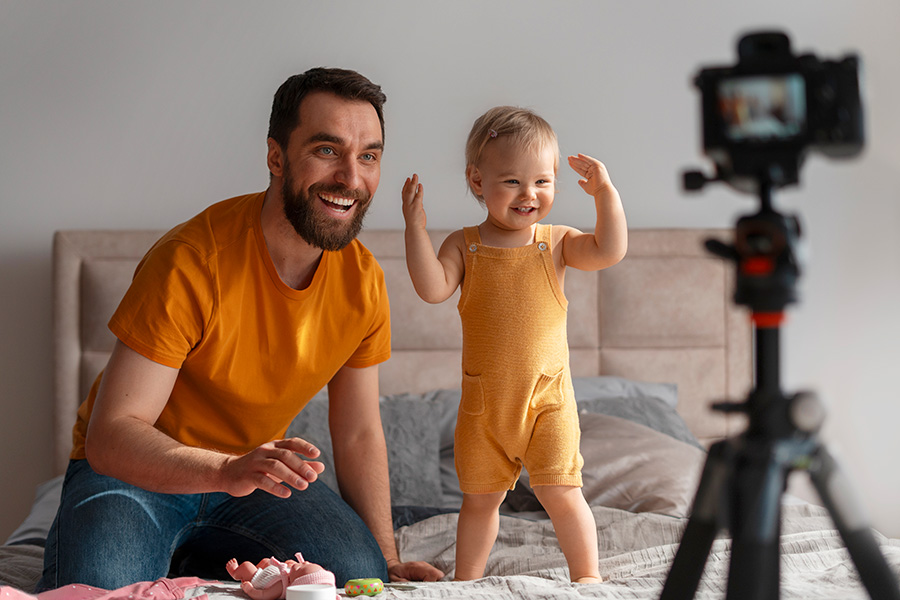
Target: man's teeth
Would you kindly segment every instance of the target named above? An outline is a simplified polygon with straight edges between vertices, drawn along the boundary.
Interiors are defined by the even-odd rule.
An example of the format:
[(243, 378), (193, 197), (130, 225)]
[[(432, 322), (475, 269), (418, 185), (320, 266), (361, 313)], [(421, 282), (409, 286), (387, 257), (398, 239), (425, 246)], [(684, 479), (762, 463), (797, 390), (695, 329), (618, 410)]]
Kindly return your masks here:
[(327, 202), (344, 208), (345, 210), (350, 208), (354, 204), (355, 200), (348, 198), (341, 197), (322, 194), (321, 193), (320, 198)]

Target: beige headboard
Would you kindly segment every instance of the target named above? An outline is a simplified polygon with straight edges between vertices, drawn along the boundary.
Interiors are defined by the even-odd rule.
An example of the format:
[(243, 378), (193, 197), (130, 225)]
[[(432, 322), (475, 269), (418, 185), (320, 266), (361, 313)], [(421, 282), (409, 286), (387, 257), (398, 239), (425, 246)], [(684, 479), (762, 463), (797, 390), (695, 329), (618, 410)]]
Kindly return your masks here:
[[(725, 231), (674, 229), (631, 230), (627, 257), (618, 265), (604, 271), (587, 273), (570, 269), (566, 276), (572, 373), (576, 376), (613, 375), (648, 381), (677, 383), (680, 412), (696, 436), (706, 443), (737, 431), (737, 419), (712, 413), (708, 405), (715, 400), (743, 398), (751, 384), (751, 330), (747, 315), (732, 306), (733, 275), (731, 266), (709, 256), (701, 246), (706, 237), (728, 237)], [(105, 325), (129, 284), (137, 262), (163, 231), (58, 231), (54, 238), (54, 268), (55, 454), (57, 471), (65, 470), (77, 408), (107, 360), (115, 340)], [(416, 296), (406, 270), (402, 231), (364, 231), (361, 238), (383, 267), (391, 301), (393, 357), (381, 367), (381, 394), (459, 387), (461, 336), (455, 296), (441, 305), (428, 305)], [(431, 236), (438, 245), (448, 232), (434, 231)]]

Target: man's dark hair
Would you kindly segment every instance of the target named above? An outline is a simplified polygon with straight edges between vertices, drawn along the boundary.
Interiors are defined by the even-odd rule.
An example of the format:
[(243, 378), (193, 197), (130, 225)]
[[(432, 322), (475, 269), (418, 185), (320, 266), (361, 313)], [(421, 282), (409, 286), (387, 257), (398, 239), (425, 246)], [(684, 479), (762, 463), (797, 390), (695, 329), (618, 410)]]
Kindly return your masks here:
[(299, 107), (307, 94), (320, 91), (332, 93), (342, 98), (369, 102), (375, 108), (381, 125), (382, 139), (384, 139), (384, 126), (383, 107), (386, 97), (381, 88), (362, 75), (352, 70), (319, 67), (308, 70), (304, 73), (292, 76), (281, 85), (275, 94), (269, 124), (268, 136), (276, 141), (282, 149), (286, 149), (291, 133), (299, 124)]

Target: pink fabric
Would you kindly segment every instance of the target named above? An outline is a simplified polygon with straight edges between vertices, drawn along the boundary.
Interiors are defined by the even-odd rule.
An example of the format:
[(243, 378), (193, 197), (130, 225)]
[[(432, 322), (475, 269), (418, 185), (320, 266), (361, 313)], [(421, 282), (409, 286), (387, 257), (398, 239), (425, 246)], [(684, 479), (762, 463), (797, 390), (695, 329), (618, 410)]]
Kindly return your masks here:
[[(127, 586), (111, 591), (81, 584), (73, 584), (64, 586), (35, 595), (31, 595), (11, 587), (0, 586), (0, 600), (156, 600), (182, 600), (185, 596), (185, 590), (215, 583), (194, 577), (183, 577), (174, 579), (163, 578), (153, 582), (142, 582)], [(208, 600), (207, 594), (194, 597), (198, 600)]]

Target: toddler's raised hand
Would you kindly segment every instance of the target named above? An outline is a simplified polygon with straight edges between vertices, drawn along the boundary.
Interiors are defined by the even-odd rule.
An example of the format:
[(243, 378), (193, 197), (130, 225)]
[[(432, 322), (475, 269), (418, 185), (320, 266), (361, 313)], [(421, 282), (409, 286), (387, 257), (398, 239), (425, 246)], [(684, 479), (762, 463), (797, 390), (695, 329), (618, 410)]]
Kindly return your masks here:
[(423, 186), (419, 183), (417, 174), (414, 174), (411, 178), (407, 178), (402, 189), (402, 210), (407, 228), (415, 228), (426, 229), (426, 215), (424, 210), (423, 193)]
[(580, 153), (576, 156), (569, 156), (568, 160), (570, 167), (578, 173), (582, 178), (578, 182), (585, 192), (595, 197), (609, 187), (611, 183), (605, 164), (594, 158)]

